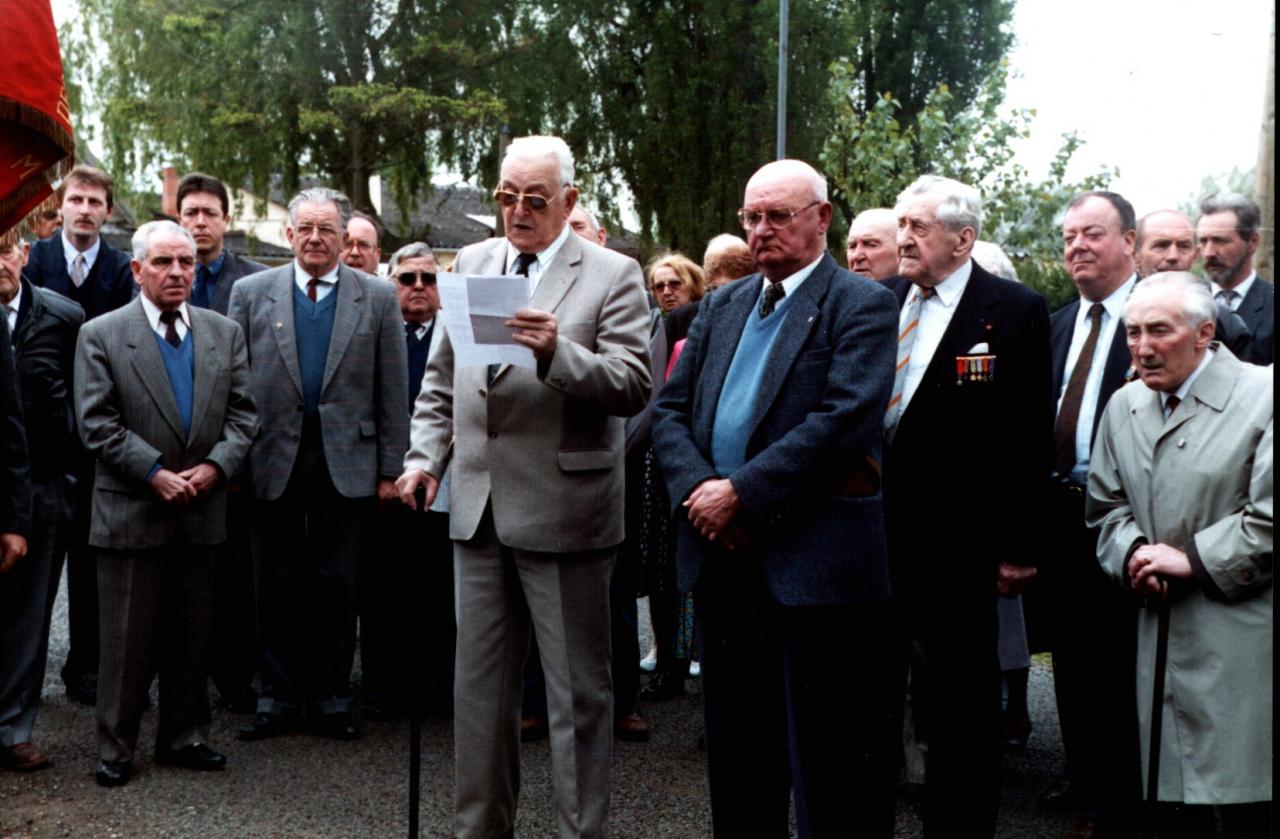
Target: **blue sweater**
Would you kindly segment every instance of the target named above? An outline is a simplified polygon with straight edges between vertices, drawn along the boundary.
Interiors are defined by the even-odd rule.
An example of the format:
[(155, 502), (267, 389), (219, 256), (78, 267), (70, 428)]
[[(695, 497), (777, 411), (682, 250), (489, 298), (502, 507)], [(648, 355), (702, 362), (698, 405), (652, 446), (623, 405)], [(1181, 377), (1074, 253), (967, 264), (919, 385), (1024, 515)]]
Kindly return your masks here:
[(780, 300), (771, 314), (763, 319), (759, 315), (759, 300), (748, 316), (717, 405), (712, 436), (712, 458), (717, 474), (728, 477), (745, 463), (749, 432), (762, 377), (773, 345), (785, 319), (794, 295), (787, 295)]
[(334, 320), (338, 292), (337, 287), (319, 302), (313, 302), (295, 284), (294, 291), (294, 310), (295, 330), (299, 368), (303, 389), (305, 417), (318, 417), (318, 407)]
[(174, 347), (158, 334), (155, 336), (182, 421), (184, 433), (189, 437), (192, 418), (194, 387), (194, 359), (192, 333), (189, 329), (179, 347)]

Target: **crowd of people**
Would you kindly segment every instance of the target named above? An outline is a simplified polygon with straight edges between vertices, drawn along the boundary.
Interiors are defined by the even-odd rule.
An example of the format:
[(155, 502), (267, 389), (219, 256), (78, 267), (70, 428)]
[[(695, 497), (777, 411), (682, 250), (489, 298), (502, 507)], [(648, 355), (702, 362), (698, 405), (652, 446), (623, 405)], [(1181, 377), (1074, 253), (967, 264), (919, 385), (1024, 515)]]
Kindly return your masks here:
[[(826, 250), (833, 212), (822, 173), (796, 159), (766, 163), (745, 183), (741, 232), (712, 238), (701, 261), (669, 251), (646, 266), (607, 247), (608, 233), (580, 201), (568, 144), (535, 135), (509, 143), (494, 193), (503, 234), (462, 249), (446, 270), (425, 241), (397, 248), (381, 275), (380, 225), (332, 188), (303, 189), (287, 205), (291, 260), (273, 269), (227, 250), (229, 192), (216, 177), (191, 172), (178, 185), (176, 219), (143, 223), (124, 254), (100, 235), (113, 203), (112, 178), (81, 164), (63, 182), (61, 203), (0, 238), (0, 768), (30, 772), (51, 764), (34, 737), (55, 595), (66, 565), (71, 648), (61, 674), (69, 698), (96, 707), (99, 785), (128, 784), (153, 680), (160, 682), (154, 763), (214, 772), (228, 763), (209, 740), (210, 699), (246, 719), (237, 736), (257, 741), (301, 730), (340, 741), (360, 737), (362, 724), (427, 712), (454, 717), (456, 836), (513, 836), (521, 741), (549, 738), (559, 835), (606, 836), (613, 739), (648, 740), (642, 704), (682, 694), (693, 658), (701, 673), (711, 827), (716, 836), (787, 836), (791, 804), (800, 836), (891, 836), (901, 783), (921, 789), (926, 836), (993, 836), (999, 807), (1001, 749), (1026, 743), (1027, 624), (1038, 626), (1052, 658), (1067, 772), (1041, 800), (1084, 814), (1075, 836), (1131, 836), (1153, 823), (1161, 836), (1268, 836), (1271, 814), (1273, 285), (1253, 272), (1261, 214), (1248, 197), (1210, 194), (1194, 220), (1168, 209), (1141, 216), (1116, 192), (1085, 192), (1062, 209), (1063, 262), (1080, 295), (1054, 313), (983, 233), (983, 199), (975, 187), (925, 173), (888, 208), (862, 208), (849, 229), (845, 269)], [(438, 314), (440, 272), (521, 278), (531, 297), (504, 323), (533, 364), (463, 365)], [(655, 674), (641, 686), (637, 597), (649, 597)], [(350, 684), (358, 642), (362, 684)]]

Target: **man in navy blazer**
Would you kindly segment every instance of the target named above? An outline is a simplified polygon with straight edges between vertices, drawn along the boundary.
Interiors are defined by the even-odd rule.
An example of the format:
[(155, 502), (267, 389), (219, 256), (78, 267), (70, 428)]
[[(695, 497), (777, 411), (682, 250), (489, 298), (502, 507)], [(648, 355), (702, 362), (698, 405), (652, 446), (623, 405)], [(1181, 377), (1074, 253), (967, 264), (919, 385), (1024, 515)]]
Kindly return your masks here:
[[(113, 180), (107, 173), (87, 165), (77, 165), (67, 177), (63, 192), (61, 233), (35, 243), (23, 272), (33, 285), (46, 288), (70, 298), (84, 309), (86, 322), (128, 303), (136, 293), (128, 254), (109, 245), (99, 234), (113, 208)], [(61, 673), (68, 697), (85, 704), (95, 703), (99, 645), (96, 555), (88, 546), (91, 493), (94, 480), (94, 461), (81, 451), (72, 461), (71, 524), (68, 534), (67, 580), (69, 603), (70, 650)]]
[(897, 203), (900, 276), (884, 281), (902, 304), (894, 393), (886, 416), (885, 499), (894, 593), (905, 622), (901, 645), (899, 691), (905, 690), (910, 640), (921, 642), (931, 679), (914, 698), (930, 722), (924, 824), (925, 836), (990, 836), (994, 833), (1000, 794), (1001, 686), (996, 654), (997, 612), (991, 595), (1015, 596), (1034, 574), (1039, 508), (1049, 476), (1051, 405), (1048, 313), (1042, 296), (1023, 285), (991, 275), (970, 258), (982, 221), (981, 197), (976, 189), (949, 179), (925, 174), (901, 193)]
[[(679, 588), (692, 589), (702, 631), (701, 658), (712, 819), (715, 836), (787, 836), (789, 792), (794, 792), (800, 836), (892, 835), (895, 773), (890, 645), (885, 644), (890, 590), (879, 477), (880, 431), (893, 374), (895, 311), (893, 296), (873, 282), (840, 269), (824, 249), (831, 215), (824, 178), (804, 162), (786, 159), (763, 166), (748, 182), (740, 216), (761, 272), (735, 281), (703, 300), (678, 364), (654, 409), (653, 436), (678, 523)], [(851, 694), (845, 682), (853, 673), (863, 685)]]

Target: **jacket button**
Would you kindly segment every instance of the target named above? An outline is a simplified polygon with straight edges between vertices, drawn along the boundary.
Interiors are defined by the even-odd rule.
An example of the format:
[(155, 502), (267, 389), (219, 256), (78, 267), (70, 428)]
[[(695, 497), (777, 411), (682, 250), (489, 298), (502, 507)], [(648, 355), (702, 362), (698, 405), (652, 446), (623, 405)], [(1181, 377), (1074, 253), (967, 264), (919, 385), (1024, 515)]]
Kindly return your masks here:
[(487, 395), (487, 393), (485, 389), (482, 388), (478, 390), (478, 393), (481, 398), (485, 398)]

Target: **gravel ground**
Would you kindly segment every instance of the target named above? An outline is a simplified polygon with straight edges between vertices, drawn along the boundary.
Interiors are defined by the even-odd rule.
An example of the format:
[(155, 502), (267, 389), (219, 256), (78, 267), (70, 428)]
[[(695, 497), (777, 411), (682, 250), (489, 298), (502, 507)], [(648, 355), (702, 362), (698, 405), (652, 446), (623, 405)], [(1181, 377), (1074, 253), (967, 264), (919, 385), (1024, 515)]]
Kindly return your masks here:
[[(52, 769), (32, 774), (0, 773), (0, 839), (47, 837), (393, 837), (408, 834), (408, 723), (365, 724), (362, 740), (342, 744), (301, 733), (254, 744), (238, 742), (233, 734), (245, 717), (215, 712), (212, 741), (230, 759), (226, 772), (204, 774), (150, 764), (155, 722), (154, 710), (144, 717), (134, 780), (120, 789), (100, 789), (93, 780), (96, 755), (92, 709), (67, 701), (56, 676), (66, 655), (65, 587), (57, 605), (42, 709), (33, 738), (56, 763)], [(709, 814), (705, 793), (704, 756), (695, 745), (700, 732), (698, 682), (690, 679), (688, 695), (641, 709), (654, 731), (648, 744), (617, 743), (613, 763), (611, 834), (616, 837), (699, 837), (709, 835)], [(1039, 659), (1033, 664), (1029, 692), (1034, 731), (1024, 754), (1006, 757), (999, 837), (1064, 837), (1074, 821), (1073, 814), (1046, 815), (1036, 810), (1036, 796), (1061, 767), (1062, 755), (1050, 671)], [(428, 718), (422, 728), (421, 837), (449, 836), (453, 755), (450, 721)], [(523, 746), (521, 799), (516, 831), (521, 837), (554, 837), (556, 824), (551, 798), (548, 744), (544, 741)], [(898, 809), (898, 837), (920, 836), (919, 809), (902, 799)], [(642, 623), (648, 623), (642, 600)]]

